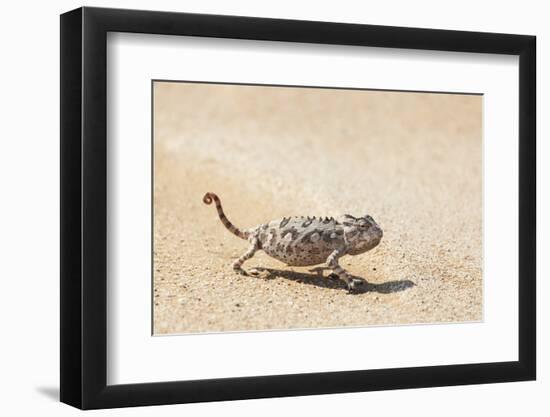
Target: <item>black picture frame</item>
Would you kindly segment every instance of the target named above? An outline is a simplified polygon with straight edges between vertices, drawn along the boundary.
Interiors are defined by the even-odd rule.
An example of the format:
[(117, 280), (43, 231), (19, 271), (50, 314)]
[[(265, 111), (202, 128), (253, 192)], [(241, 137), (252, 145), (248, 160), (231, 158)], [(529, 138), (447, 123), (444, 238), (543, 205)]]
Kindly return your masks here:
[[(536, 38), (532, 36), (274, 19), (83, 7), (61, 15), (61, 260), (61, 353), (61, 401), (79, 408), (87, 409), (291, 396), (533, 380), (536, 376), (536, 101)], [(107, 385), (107, 314), (106, 310), (107, 288), (107, 181), (106, 40), (108, 32), (121, 32), (329, 44), (515, 55), (519, 56), (519, 315), (519, 361), (438, 366), (265, 376), (119, 385)]]

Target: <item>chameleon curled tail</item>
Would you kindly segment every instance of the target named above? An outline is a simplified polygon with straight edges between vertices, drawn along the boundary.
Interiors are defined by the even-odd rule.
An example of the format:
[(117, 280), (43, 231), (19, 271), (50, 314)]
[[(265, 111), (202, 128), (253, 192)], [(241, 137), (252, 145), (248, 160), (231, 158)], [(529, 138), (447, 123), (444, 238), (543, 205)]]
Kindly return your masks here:
[(223, 224), (230, 232), (243, 239), (248, 240), (248, 232), (243, 232), (232, 224), (227, 218), (223, 210), (219, 197), (215, 194), (209, 192), (204, 195), (203, 200), (204, 203), (210, 205), (214, 200), (219, 218)]

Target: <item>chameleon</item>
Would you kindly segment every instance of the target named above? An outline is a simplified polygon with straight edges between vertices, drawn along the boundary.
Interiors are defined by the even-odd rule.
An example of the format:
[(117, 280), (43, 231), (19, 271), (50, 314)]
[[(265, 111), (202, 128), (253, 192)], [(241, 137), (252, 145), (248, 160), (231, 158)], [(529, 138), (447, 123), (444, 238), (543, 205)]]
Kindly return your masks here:
[(227, 230), (238, 237), (248, 242), (248, 249), (237, 259), (233, 262), (232, 267), (235, 272), (244, 275), (249, 275), (242, 267), (244, 262), (252, 258), (257, 251), (262, 250), (269, 256), (282, 262), (289, 266), (311, 266), (325, 264), (333, 271), (330, 278), (338, 278), (346, 284), (348, 292), (354, 293), (365, 281), (352, 277), (339, 263), (339, 259), (346, 255), (355, 256), (366, 252), (376, 247), (382, 239), (383, 231), (370, 215), (356, 217), (349, 214), (333, 217), (321, 217), (299, 216), (285, 217), (268, 222), (246, 230), (242, 230), (233, 225), (225, 215), (220, 199), (216, 194), (209, 192), (203, 196), (203, 202), (208, 205), (215, 203), (219, 218)]

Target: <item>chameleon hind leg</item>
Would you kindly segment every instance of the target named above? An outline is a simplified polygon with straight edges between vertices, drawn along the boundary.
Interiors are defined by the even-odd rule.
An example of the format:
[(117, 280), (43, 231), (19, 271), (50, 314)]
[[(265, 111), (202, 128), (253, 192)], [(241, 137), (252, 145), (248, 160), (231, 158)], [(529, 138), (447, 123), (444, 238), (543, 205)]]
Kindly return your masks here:
[(241, 256), (234, 262), (232, 266), (234, 271), (242, 275), (247, 275), (246, 271), (242, 267), (243, 263), (249, 259), (252, 258), (255, 253), (259, 248), (259, 240), (256, 238), (251, 241), (251, 244), (245, 253)]
[(339, 265), (338, 260), (343, 254), (340, 250), (336, 250), (331, 253), (327, 259), (328, 266), (332, 269), (333, 273), (328, 276), (331, 277), (335, 275), (340, 279), (345, 282), (349, 293), (354, 292), (359, 286), (363, 284), (363, 281), (352, 277), (350, 275), (346, 270)]

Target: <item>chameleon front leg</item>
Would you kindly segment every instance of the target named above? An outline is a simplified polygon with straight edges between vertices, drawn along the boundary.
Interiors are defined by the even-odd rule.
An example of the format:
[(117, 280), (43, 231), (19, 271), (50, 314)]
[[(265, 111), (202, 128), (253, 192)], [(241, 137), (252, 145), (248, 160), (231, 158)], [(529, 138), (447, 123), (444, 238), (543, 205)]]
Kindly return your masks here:
[(247, 275), (246, 271), (242, 268), (242, 264), (247, 260), (253, 257), (255, 253), (259, 248), (259, 240), (255, 237), (251, 242), (251, 244), (245, 253), (234, 262), (232, 266), (234, 271), (242, 275)]
[(338, 264), (338, 259), (345, 254), (344, 252), (338, 249), (330, 254), (327, 259), (327, 263), (328, 265), (338, 277), (340, 279), (345, 282), (347, 286), (348, 292), (352, 293), (356, 288), (360, 284), (364, 283), (360, 280), (352, 278), (348, 272)]

